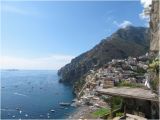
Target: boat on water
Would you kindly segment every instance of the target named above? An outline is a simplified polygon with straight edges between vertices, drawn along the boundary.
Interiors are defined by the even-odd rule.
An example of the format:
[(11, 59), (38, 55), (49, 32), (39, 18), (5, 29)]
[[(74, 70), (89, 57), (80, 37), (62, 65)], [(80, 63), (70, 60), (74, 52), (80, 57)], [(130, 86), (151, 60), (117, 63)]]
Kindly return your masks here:
[(70, 106), (70, 103), (60, 102), (62, 103), (58, 103), (62, 106)]
[(51, 112), (55, 112), (55, 110), (50, 110)]
[(20, 111), (19, 110), (21, 109), (17, 107), (16, 110)]
[(25, 117), (28, 117), (28, 114), (25, 114)]

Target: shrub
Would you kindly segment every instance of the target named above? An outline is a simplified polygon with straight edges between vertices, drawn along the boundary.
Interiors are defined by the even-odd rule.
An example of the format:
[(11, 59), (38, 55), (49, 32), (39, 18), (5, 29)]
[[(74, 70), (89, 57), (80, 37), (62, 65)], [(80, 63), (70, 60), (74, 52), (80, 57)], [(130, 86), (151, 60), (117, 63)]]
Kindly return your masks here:
[(139, 88), (140, 87), (144, 87), (140, 84), (134, 83), (127, 82), (129, 81), (121, 80), (123, 81), (118, 84), (117, 85), (117, 86), (122, 87), (123, 86), (135, 88), (138, 87)]
[(159, 82), (159, 76), (156, 76), (153, 81), (152, 79), (150, 83), (151, 85), (153, 90), (158, 92)]
[(115, 110), (121, 107), (122, 101), (123, 99), (120, 97), (112, 97), (112, 101), (111, 102), (113, 111), (114, 110)]
[(93, 116), (96, 117), (103, 117), (105, 115), (110, 113), (110, 112), (109, 108), (101, 108), (92, 113)]
[(159, 68), (160, 60), (156, 58), (157, 59), (155, 59), (149, 64), (149, 68), (148, 69), (151, 75), (151, 81), (150, 82), (152, 90), (156, 92), (157, 94), (159, 90)]
[(152, 72), (156, 72), (157, 75), (159, 72), (159, 66), (160, 62), (159, 59), (156, 59), (152, 61), (153, 62), (149, 64), (149, 70), (154, 71)]
[(117, 112), (119, 113), (116, 113), (116, 117), (120, 117), (124, 115), (125, 114), (121, 112)]
[(141, 75), (142, 75), (147, 72), (147, 71), (142, 68), (138, 67), (137, 68), (136, 72)]

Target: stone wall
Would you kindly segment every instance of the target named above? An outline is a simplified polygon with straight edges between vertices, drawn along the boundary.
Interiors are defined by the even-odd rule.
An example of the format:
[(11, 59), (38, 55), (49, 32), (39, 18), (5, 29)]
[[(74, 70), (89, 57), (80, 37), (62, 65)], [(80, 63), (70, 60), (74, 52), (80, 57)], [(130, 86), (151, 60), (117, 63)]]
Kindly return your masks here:
[(160, 24), (160, 12), (158, 11), (160, 11), (159, 7), (160, 9), (160, 4), (159, 0), (153, 0), (152, 2), (150, 16), (150, 28), (151, 34), (150, 49), (152, 51), (159, 51), (159, 46), (160, 42), (159, 44), (160, 34), (160, 28), (159, 30)]

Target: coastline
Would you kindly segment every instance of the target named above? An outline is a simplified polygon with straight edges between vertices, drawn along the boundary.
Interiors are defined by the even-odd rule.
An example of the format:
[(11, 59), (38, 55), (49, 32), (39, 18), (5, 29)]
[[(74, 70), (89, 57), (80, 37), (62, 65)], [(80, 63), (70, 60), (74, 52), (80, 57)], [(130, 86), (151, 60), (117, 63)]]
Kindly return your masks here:
[(78, 109), (70, 115), (67, 119), (99, 119), (101, 118), (94, 117), (92, 114), (92, 112), (96, 111), (94, 110), (89, 106), (87, 105), (83, 105), (76, 108)]
[(78, 109), (70, 115), (68, 119), (77, 119), (90, 118), (90, 114), (91, 110), (89, 107), (89, 106), (84, 105), (76, 108)]

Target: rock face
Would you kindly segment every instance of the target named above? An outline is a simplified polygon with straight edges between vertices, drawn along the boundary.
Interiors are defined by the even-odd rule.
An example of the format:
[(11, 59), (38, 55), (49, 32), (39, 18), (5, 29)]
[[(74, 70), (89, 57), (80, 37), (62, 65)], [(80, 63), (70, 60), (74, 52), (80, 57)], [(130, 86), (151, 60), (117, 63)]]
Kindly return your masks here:
[(160, 10), (159, 8), (160, 4), (159, 0), (153, 0), (152, 2), (150, 14), (150, 30), (151, 34), (150, 49), (152, 51), (159, 51), (159, 46), (160, 42), (159, 44), (160, 34), (160, 28), (159, 30), (160, 24)]
[(149, 49), (149, 42), (150, 38), (149, 31), (147, 28), (142, 27), (138, 27), (128, 26), (128, 27), (121, 29), (118, 30), (109, 37), (108, 37), (100, 42), (100, 43), (90, 50), (73, 59), (70, 63), (61, 68), (58, 72), (59, 77), (60, 75), (60, 80), (61, 82), (74, 83), (79, 80), (82, 79), (80, 78), (86, 74), (86, 73), (94, 68), (99, 68), (113, 59), (123, 59), (129, 57), (127, 56), (132, 56), (134, 57), (142, 55), (146, 53)]
[(151, 87), (153, 91), (154, 92), (160, 95), (160, 91), (159, 87), (160, 89), (159, 82), (160, 82), (159, 77), (159, 49), (160, 51), (159, 47), (160, 43), (159, 41), (160, 37), (160, 27), (159, 29), (160, 25), (160, 1), (158, 0), (152, 0), (152, 3), (150, 7), (151, 7), (150, 14), (150, 31), (151, 37), (150, 46), (150, 50), (153, 54), (154, 52), (154, 60), (152, 61), (150, 65), (151, 69), (149, 72), (149, 73), (151, 77), (150, 80), (151, 78)]

